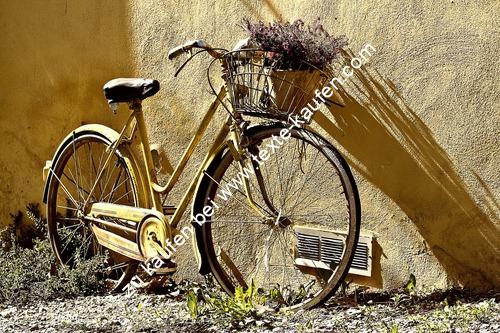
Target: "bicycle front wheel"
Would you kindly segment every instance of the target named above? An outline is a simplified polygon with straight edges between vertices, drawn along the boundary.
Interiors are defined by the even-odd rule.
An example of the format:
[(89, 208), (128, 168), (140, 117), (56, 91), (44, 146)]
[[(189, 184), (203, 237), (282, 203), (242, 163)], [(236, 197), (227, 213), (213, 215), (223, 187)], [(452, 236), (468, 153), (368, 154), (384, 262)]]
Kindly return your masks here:
[[(309, 308), (322, 304), (335, 292), (347, 274), (359, 236), (360, 220), (360, 202), (353, 176), (346, 162), (334, 147), (319, 135), (303, 129), (293, 129), (289, 131), (290, 137), (280, 136), (283, 126), (262, 127), (248, 135), (247, 155), (243, 170), (230, 151), (225, 153), (215, 166), (209, 167), (206, 176), (209, 180), (205, 190), (203, 206), (206, 212), (213, 212), (202, 227), (203, 243), (202, 255), (207, 255), (210, 268), (215, 278), (228, 293), (234, 293), (237, 287), (247, 288), (253, 283), (267, 295), (274, 295), (282, 305), (290, 309)], [(256, 206), (250, 205), (242, 181), (244, 177), (248, 179), (250, 191)]]
[[(73, 268), (83, 261), (98, 255), (106, 256), (103, 266), (96, 273), (104, 279), (106, 288), (110, 291), (121, 291), (131, 279), (137, 268), (138, 262), (100, 246), (91, 228), (90, 222), (84, 219), (85, 214), (83, 205), (90, 193), (91, 189), (95, 188), (89, 202), (106, 202), (134, 206), (138, 206), (139, 202), (137, 178), (124, 152), (117, 150), (113, 153), (110, 163), (104, 168), (104, 162), (108, 155), (108, 150), (112, 143), (109, 138), (97, 131), (76, 132), (62, 149), (53, 167), (47, 197), (47, 216), (49, 239), (58, 262), (62, 265)], [(134, 240), (135, 234), (122, 234), (122, 236)], [(96, 179), (102, 174), (99, 180)]]

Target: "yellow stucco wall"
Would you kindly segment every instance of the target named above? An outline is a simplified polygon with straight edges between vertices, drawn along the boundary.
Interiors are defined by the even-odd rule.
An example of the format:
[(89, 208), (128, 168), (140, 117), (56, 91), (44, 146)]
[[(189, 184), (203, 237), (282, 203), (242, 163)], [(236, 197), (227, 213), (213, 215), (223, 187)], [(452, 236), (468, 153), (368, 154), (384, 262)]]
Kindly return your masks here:
[(0, 6), (0, 29), (2, 36), (2, 50), (0, 54), (0, 113), (0, 130), (2, 141), (0, 152), (0, 220), (2, 225), (9, 223), (9, 214), (20, 210), (24, 212), (27, 202), (40, 202), (43, 185), (41, 170), (46, 160), (50, 159), (59, 142), (74, 128), (84, 122), (103, 122), (109, 125), (117, 122), (108, 108), (101, 92), (102, 83), (116, 76), (131, 74), (128, 28), (128, 10), (125, 2), (89, 1), (1, 1)]
[[(202, 38), (214, 45), (230, 48), (244, 34), (237, 25), (243, 16), (268, 20), (280, 17), (290, 20), (304, 18), (309, 21), (320, 15), (329, 31), (349, 36), (351, 51), (356, 52), (368, 42), (377, 49), (369, 64), (356, 74), (357, 87), (348, 84), (342, 95), (346, 108), (331, 108), (331, 125), (327, 134), (348, 158), (355, 171), (361, 194), (364, 228), (373, 232), (377, 239), (374, 277), (365, 283), (384, 288), (399, 286), (412, 273), (416, 275), (419, 286), (444, 287), (452, 283), (477, 287), (500, 286), (499, 185), (499, 67), (498, 2), (434, 1), (306, 1), (248, 0), (226, 1), (57, 1), (34, 1), (2, 2), (0, 9), (3, 46), (0, 61), (2, 76), (0, 80), (0, 130), (4, 141), (0, 155), (0, 202), (1, 224), (8, 223), (8, 213), (23, 209), (26, 203), (40, 200), (42, 187), (41, 169), (59, 141), (74, 127), (83, 122), (100, 121), (116, 127), (116, 119), (108, 111), (101, 93), (101, 85), (111, 77), (132, 75), (158, 78), (163, 90), (144, 104), (152, 142), (169, 148), (168, 154), (175, 162), (210, 101), (204, 71), (208, 59), (193, 61), (179, 78), (172, 78), (176, 67), (166, 59), (168, 49), (189, 39)], [(193, 267), (184, 265), (180, 276), (197, 276)], [(189, 256), (190, 247), (181, 248), (185, 263), (194, 262)]]

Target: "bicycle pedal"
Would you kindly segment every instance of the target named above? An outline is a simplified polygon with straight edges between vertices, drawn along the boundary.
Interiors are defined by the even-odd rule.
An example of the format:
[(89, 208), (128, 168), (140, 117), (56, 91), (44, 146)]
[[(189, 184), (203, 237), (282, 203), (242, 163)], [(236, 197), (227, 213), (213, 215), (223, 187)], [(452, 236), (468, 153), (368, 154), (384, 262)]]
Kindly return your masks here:
[(166, 275), (175, 273), (177, 269), (177, 265), (175, 261), (168, 259), (157, 257), (153, 257), (155, 258), (151, 258), (145, 262), (143, 268), (148, 274), (153, 275)]
[(165, 275), (175, 273), (177, 269), (177, 265), (175, 261), (166, 259), (161, 259), (163, 263), (159, 268), (155, 268), (155, 275)]
[(176, 267), (167, 267), (156, 269), (154, 271), (154, 275), (167, 275), (175, 273), (177, 269), (177, 265)]

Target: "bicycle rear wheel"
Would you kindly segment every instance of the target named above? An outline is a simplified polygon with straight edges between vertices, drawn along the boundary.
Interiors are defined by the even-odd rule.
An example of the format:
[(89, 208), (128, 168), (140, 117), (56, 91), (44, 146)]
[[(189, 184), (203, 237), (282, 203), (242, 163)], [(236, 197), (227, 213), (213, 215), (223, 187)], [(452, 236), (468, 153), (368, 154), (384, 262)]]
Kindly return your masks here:
[[(47, 200), (47, 216), (49, 239), (58, 262), (62, 265), (73, 268), (80, 263), (97, 255), (102, 255), (106, 257), (103, 267), (96, 273), (105, 280), (105, 287), (110, 291), (121, 291), (131, 279), (137, 268), (138, 262), (110, 250), (106, 249), (99, 245), (89, 222), (84, 219), (83, 204), (87, 198), (91, 188), (95, 185), (95, 190), (89, 202), (107, 202), (135, 206), (139, 204), (137, 179), (132, 168), (123, 154), (120, 150), (115, 151), (108, 166), (104, 169), (104, 162), (108, 153), (107, 149), (113, 144), (108, 138), (96, 131), (87, 131), (83, 133), (74, 133), (72, 138), (62, 149), (57, 160), (53, 166), (52, 179), (49, 185)], [(97, 176), (102, 172), (103, 177), (97, 182)], [(135, 235), (130, 234), (127, 238), (134, 239)]]
[[(210, 206), (214, 212), (202, 227), (202, 255), (207, 257), (211, 272), (226, 292), (233, 293), (237, 287), (248, 287), (253, 282), (267, 294), (278, 296), (284, 306), (291, 309), (310, 308), (323, 303), (335, 292), (347, 274), (359, 236), (360, 220), (360, 202), (353, 176), (347, 164), (338, 151), (324, 139), (312, 132), (300, 129), (290, 129), (291, 138), (280, 139), (281, 126), (270, 126), (255, 130), (247, 137), (251, 143), (247, 146), (249, 156), (246, 160), (243, 172), (230, 150), (208, 167), (205, 180), (203, 205), (196, 205), (195, 214), (201, 213), (201, 207)], [(243, 178), (248, 178), (252, 196), (260, 210), (264, 212), (263, 218), (249, 205), (242, 182)], [(251, 171), (250, 162), (252, 160), (255, 170)], [(261, 177), (260, 186), (258, 178), (259, 171)]]

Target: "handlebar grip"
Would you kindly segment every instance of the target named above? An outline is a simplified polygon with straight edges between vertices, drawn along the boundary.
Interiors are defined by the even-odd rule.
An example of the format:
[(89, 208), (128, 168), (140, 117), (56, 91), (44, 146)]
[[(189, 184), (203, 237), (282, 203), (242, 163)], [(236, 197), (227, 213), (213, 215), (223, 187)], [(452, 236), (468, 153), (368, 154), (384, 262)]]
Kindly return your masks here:
[(186, 52), (183, 47), (182, 45), (180, 46), (178, 46), (170, 50), (169, 49), (168, 55), (168, 59), (171, 60), (177, 57), (183, 53)]
[(172, 49), (168, 52), (168, 59), (171, 60), (186, 52), (190, 51), (193, 47), (203, 48), (206, 47), (206, 43), (201, 40), (193, 40), (187, 42)]

